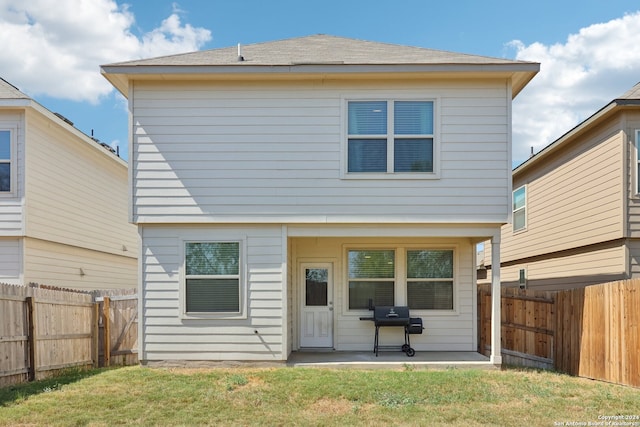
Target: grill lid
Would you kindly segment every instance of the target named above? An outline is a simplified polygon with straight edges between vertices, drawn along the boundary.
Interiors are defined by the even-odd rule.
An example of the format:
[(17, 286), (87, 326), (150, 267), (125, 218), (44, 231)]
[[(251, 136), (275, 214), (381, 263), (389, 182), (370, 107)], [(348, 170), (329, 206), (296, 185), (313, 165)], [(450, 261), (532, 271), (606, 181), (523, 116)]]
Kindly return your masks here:
[(376, 306), (374, 309), (374, 320), (378, 326), (400, 326), (409, 324), (409, 308), (406, 306)]

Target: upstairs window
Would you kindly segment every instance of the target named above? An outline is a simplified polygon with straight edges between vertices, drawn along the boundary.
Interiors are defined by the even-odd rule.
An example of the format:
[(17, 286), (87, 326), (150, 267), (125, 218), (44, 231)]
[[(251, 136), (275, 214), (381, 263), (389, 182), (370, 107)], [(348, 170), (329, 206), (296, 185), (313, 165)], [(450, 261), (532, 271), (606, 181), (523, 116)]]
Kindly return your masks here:
[(349, 101), (347, 105), (348, 112), (347, 159), (347, 174), (375, 173), (401, 174), (406, 173), (434, 173), (434, 101), (391, 101), (381, 100), (379, 101)]
[(8, 193), (12, 191), (12, 183), (11, 174), (12, 166), (11, 168), (12, 146), (12, 132), (9, 130), (0, 130), (0, 193)]
[(185, 275), (186, 313), (240, 313), (241, 309), (240, 252), (240, 242), (187, 242), (185, 249)]
[(513, 230), (514, 232), (526, 229), (526, 186), (522, 186), (513, 192)]

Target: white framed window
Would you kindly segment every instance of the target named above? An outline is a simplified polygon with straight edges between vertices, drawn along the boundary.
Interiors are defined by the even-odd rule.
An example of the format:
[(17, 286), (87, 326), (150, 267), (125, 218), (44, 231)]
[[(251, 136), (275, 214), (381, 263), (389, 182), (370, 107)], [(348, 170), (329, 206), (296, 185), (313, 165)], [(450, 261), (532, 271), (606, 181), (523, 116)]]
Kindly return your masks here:
[(16, 145), (15, 141), (16, 133), (16, 128), (0, 128), (0, 195), (8, 195), (13, 193), (16, 185), (15, 160), (15, 150)]
[(411, 249), (406, 251), (407, 291), (407, 300), (410, 310), (453, 310), (454, 304), (454, 257), (453, 250), (431, 250), (427, 249), (415, 250)]
[(382, 100), (346, 100), (347, 122), (345, 176), (353, 178), (376, 178), (383, 176), (401, 178), (433, 178), (437, 176), (436, 171), (435, 100)]
[(451, 247), (436, 247), (427, 248), (416, 245), (401, 245), (394, 248), (375, 247), (363, 248), (345, 248), (347, 259), (348, 271), (347, 275), (348, 287), (346, 310), (344, 314), (353, 313), (361, 313), (370, 307), (369, 300), (373, 306), (407, 305), (412, 311), (427, 312), (437, 312), (441, 314), (455, 314), (456, 276), (455, 249)]
[(526, 186), (522, 186), (517, 189), (513, 191), (513, 231), (515, 232), (520, 231), (526, 229), (527, 224), (526, 217)]
[(184, 312), (185, 316), (224, 317), (238, 317), (244, 313), (243, 300), (244, 289), (243, 280), (242, 241), (185, 241), (184, 246)]
[(369, 308), (369, 301), (375, 306), (393, 306), (395, 291), (395, 250), (377, 249), (357, 250), (348, 250), (348, 310), (360, 310)]

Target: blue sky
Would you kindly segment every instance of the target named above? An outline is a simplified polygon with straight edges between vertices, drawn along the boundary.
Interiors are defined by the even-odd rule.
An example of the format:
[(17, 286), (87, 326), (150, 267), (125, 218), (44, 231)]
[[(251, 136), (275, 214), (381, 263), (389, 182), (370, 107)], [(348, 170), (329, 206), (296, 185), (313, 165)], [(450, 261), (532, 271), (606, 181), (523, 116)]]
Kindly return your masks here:
[(62, 113), (81, 130), (113, 146), (119, 146), (122, 157), (127, 158), (127, 115), (125, 102), (100, 75), (98, 66), (108, 63), (177, 53), (268, 41), (319, 33), (481, 55), (541, 62), (541, 72), (514, 102), (514, 165), (524, 160), (532, 147), (538, 151), (640, 81), (640, 4), (632, 0), (598, 1), (592, 0), (519, 2), (498, 0), (437, 2), (424, 0), (321, 0), (186, 0), (178, 2), (159, 0), (57, 0), (53, 9), (49, 0), (0, 0), (0, 46), (4, 46), (0, 61), (0, 75), (52, 111)]

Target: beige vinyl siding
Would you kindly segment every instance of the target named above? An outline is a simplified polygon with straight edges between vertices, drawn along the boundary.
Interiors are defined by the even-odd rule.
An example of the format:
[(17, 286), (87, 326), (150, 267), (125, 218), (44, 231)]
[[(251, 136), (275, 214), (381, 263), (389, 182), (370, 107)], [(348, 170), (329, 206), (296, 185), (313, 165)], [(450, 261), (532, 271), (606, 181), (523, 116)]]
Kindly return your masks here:
[(583, 142), (578, 145), (571, 145), (550, 156), (537, 169), (514, 175), (513, 189), (526, 184), (527, 198), (526, 211), (527, 225), (526, 230), (514, 233), (511, 225), (503, 226), (502, 233), (501, 258), (503, 262), (561, 251), (621, 238), (624, 230), (623, 201), (624, 194), (622, 187), (624, 180), (622, 133), (617, 129), (618, 123), (614, 121), (597, 128), (587, 136), (583, 136)]
[(23, 249), (22, 238), (8, 238), (4, 237), (0, 239), (0, 283), (19, 285), (23, 284), (22, 271)]
[[(428, 222), (506, 222), (509, 203), (508, 180), (510, 165), (508, 144), (510, 96), (505, 81), (464, 82), (456, 81), (391, 83), (383, 81), (340, 83), (328, 81), (289, 84), (219, 83), (161, 83), (137, 82), (132, 100), (135, 145), (133, 150), (134, 220), (140, 223), (169, 222)], [(341, 179), (345, 120), (343, 110), (347, 99), (373, 98), (394, 99), (402, 96), (437, 100), (436, 133), (440, 141), (439, 158), (440, 178), (427, 180), (391, 179)]]
[(518, 282), (520, 269), (525, 269), (528, 289), (546, 290), (569, 289), (593, 284), (625, 279), (627, 266), (626, 251), (623, 241), (618, 241), (614, 246), (599, 248), (584, 248), (579, 252), (574, 251), (544, 259), (539, 259), (501, 267), (501, 277), (503, 286), (519, 286)]
[(25, 264), (24, 269), (24, 283), (35, 283), (66, 288), (83, 289), (133, 289), (137, 287), (137, 262), (135, 258), (106, 253), (32, 238), (25, 238), (24, 243)]
[(12, 153), (12, 167), (16, 169), (16, 182), (12, 183), (13, 191), (12, 195), (0, 195), (0, 236), (20, 236), (24, 235), (24, 206), (23, 202), (24, 186), (24, 113), (21, 111), (0, 109), (0, 128), (15, 128), (17, 134), (12, 137), (15, 137), (17, 153)]
[[(476, 318), (472, 262), (474, 247), (468, 239), (402, 238), (293, 238), (292, 243), (292, 254), (298, 269), (300, 262), (318, 261), (334, 263), (334, 323), (335, 349), (339, 351), (367, 351), (373, 349), (374, 328), (372, 322), (358, 320), (360, 316), (367, 316), (371, 313), (348, 310), (348, 293), (345, 260), (345, 248), (382, 248), (386, 249), (405, 248), (452, 248), (455, 252), (455, 280), (454, 302), (455, 312), (445, 313), (426, 310), (412, 311), (411, 317), (422, 317), (426, 329), (422, 335), (412, 335), (411, 345), (418, 351), (476, 351), (476, 341), (474, 323)], [(394, 345), (403, 343), (404, 336), (400, 328), (380, 328), (380, 345)], [(300, 310), (300, 294), (303, 284), (298, 283), (300, 275), (298, 270), (290, 279), (289, 292), (296, 294), (295, 313)], [(402, 285), (396, 283), (396, 296), (407, 297), (403, 289), (397, 289)], [(396, 305), (407, 305), (406, 299), (396, 299)], [(295, 323), (300, 324), (299, 316), (292, 314)], [(299, 329), (295, 329), (296, 343)]]
[[(159, 227), (147, 226), (142, 229), (144, 244), (142, 252), (142, 308), (145, 320), (142, 326), (142, 359), (147, 361), (174, 360), (286, 360), (287, 354), (283, 346), (284, 306), (286, 299), (283, 291), (286, 273), (283, 269), (283, 259), (282, 230), (280, 226), (253, 227), (249, 226), (243, 228), (206, 226), (196, 228), (182, 227)], [(247, 318), (237, 319), (182, 319), (180, 310), (180, 295), (181, 285), (180, 270), (182, 262), (180, 246), (184, 240), (209, 240), (222, 239), (233, 240), (240, 238), (246, 241), (246, 268), (242, 281), (246, 279), (247, 305)]]
[(29, 112), (27, 119), (28, 123), (26, 176), (27, 208), (26, 230), (30, 237), (132, 258), (137, 256), (137, 228), (127, 222), (127, 168), (124, 162), (111, 158), (98, 145), (79, 138), (36, 112)]

